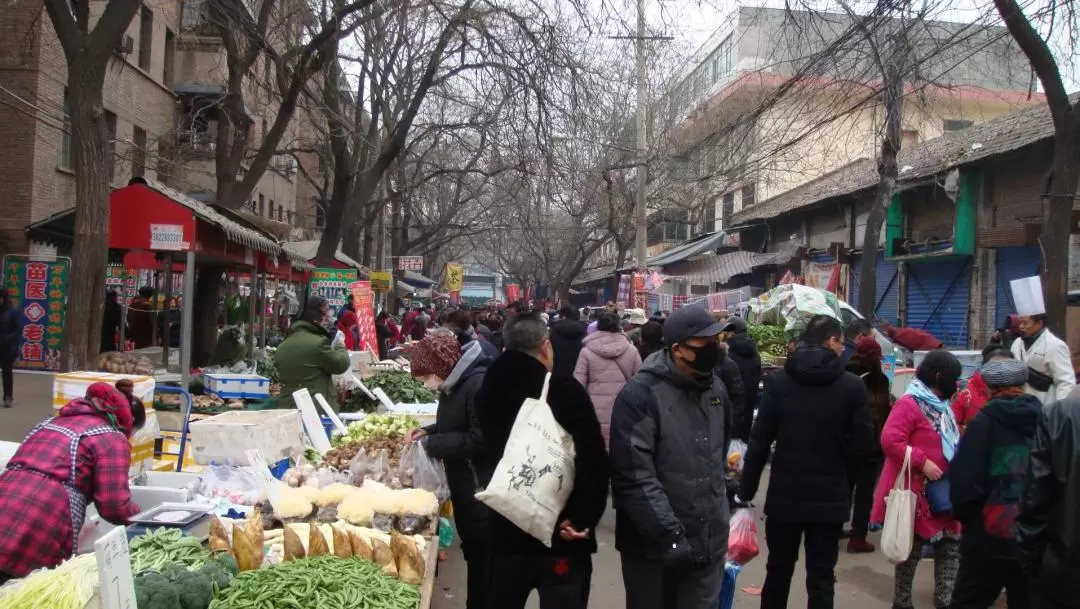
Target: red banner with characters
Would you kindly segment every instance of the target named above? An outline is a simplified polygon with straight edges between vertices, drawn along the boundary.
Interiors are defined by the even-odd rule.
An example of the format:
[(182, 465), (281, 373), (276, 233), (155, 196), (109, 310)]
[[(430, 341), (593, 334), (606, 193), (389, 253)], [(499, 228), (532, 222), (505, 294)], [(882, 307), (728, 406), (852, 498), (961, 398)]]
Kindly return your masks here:
[(350, 287), (352, 292), (358, 321), (360, 338), (365, 349), (370, 351), (375, 355), (376, 359), (380, 359), (373, 307), (374, 303), (374, 294), (372, 290), (370, 281), (357, 281), (352, 283)]
[(4, 258), (4, 283), (20, 323), (17, 355), (13, 366), (17, 369), (58, 371), (62, 368), (63, 337), (65, 324), (66, 296), (69, 274), (69, 260), (36, 261), (14, 256)]
[(508, 303), (512, 303), (516, 302), (520, 300), (521, 296), (520, 286), (517, 284), (507, 284), (505, 288), (507, 301)]

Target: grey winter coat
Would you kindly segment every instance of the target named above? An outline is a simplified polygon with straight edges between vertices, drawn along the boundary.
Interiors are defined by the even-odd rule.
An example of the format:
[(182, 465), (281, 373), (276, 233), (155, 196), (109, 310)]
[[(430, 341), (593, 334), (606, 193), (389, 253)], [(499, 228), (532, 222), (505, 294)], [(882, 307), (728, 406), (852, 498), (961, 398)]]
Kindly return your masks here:
[(639, 373), (628, 382), (615, 401), (610, 425), (613, 499), (616, 512), (616, 549), (649, 560), (662, 560), (673, 544), (685, 539), (689, 544), (696, 563), (703, 564), (723, 560), (727, 550), (729, 511), (725, 480), (726, 455), (730, 438), (731, 402), (721, 382), (716, 379), (703, 383), (685, 376), (677, 368), (666, 350), (651, 354)]

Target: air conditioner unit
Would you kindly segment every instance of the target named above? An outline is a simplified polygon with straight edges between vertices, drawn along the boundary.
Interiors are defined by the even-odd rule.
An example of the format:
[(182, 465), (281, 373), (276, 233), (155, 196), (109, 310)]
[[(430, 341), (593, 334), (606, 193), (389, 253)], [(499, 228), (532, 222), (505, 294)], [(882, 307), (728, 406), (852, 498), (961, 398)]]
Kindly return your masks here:
[(117, 52), (121, 54), (128, 55), (132, 53), (134, 48), (134, 41), (133, 37), (129, 35), (125, 35), (117, 51)]

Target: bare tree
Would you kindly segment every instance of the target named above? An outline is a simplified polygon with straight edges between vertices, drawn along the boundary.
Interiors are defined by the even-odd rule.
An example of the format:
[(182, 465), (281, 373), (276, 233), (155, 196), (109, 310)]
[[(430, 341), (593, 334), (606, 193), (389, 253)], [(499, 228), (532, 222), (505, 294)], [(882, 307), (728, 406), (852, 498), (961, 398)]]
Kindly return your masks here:
[[(1046, 306), (1047, 324), (1054, 332), (1064, 335), (1066, 323), (1066, 305), (1068, 293), (1069, 245), (1073, 210), (1077, 196), (1078, 179), (1080, 179), (1080, 98), (1070, 98), (1066, 90), (1060, 67), (1046, 40), (1038, 31), (1016, 0), (994, 0), (994, 4), (1010, 34), (1028, 58), (1043, 87), (1053, 123), (1055, 135), (1052, 161), (1043, 196), (1044, 212), (1040, 240), (1043, 258), (1042, 277)], [(1058, 20), (1066, 22), (1066, 28), (1076, 24), (1075, 5), (1067, 2), (1062, 4), (1051, 3), (1042, 16), (1052, 23)], [(1071, 46), (1075, 49), (1075, 32), (1069, 31)]]
[(44, 5), (63, 49), (67, 65), (67, 93), (70, 106), (76, 191), (76, 211), (69, 300), (79, 304), (68, 311), (66, 329), (68, 347), (64, 367), (70, 370), (86, 369), (97, 359), (103, 312), (109, 224), (109, 168), (108, 139), (103, 100), (103, 89), (109, 63), (127, 28), (141, 5), (140, 0), (107, 0), (93, 25), (89, 2), (69, 2), (65, 0), (45, 0)]

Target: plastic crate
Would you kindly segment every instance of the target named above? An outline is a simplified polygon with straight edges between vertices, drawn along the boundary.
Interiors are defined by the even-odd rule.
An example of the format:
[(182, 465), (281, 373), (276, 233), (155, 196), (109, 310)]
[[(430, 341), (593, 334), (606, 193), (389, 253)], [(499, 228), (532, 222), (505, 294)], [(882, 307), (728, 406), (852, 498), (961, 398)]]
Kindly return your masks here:
[(301, 454), (305, 448), (303, 428), (298, 410), (267, 410), (259, 411), (237, 410), (219, 414), (200, 421), (193, 421), (190, 425), (190, 451), (195, 462), (202, 465), (216, 464), (221, 465), (246, 466), (250, 464), (246, 454), (247, 450), (257, 449), (268, 463), (275, 463), (294, 454)]
[(321, 416), (320, 419), (325, 431), (328, 438), (332, 438), (336, 430), (336, 426), (331, 418), (326, 416)]
[(204, 390), (209, 394), (222, 399), (264, 399), (269, 397), (269, 379), (260, 375), (246, 374), (211, 373), (204, 375)]
[(290, 467), (291, 463), (290, 458), (286, 458), (268, 467), (276, 480), (281, 480)]

